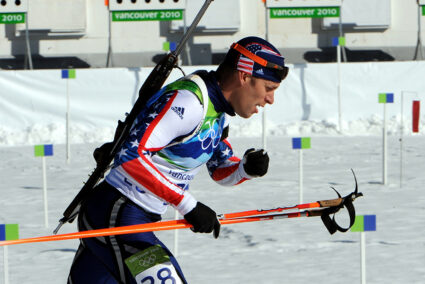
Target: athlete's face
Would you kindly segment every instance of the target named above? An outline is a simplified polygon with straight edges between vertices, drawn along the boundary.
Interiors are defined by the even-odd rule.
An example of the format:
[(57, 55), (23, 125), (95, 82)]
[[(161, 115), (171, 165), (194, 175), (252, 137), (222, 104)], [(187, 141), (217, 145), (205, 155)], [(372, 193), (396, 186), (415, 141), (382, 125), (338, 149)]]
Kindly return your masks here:
[(244, 118), (248, 118), (254, 114), (254, 113), (258, 113), (258, 107), (263, 107), (267, 104), (273, 104), (274, 100), (274, 93), (276, 89), (280, 86), (280, 83), (275, 82), (258, 78), (255, 78), (243, 72), (242, 77), (243, 82), (241, 87), (236, 92), (235, 97), (232, 103), (232, 106), (238, 115)]

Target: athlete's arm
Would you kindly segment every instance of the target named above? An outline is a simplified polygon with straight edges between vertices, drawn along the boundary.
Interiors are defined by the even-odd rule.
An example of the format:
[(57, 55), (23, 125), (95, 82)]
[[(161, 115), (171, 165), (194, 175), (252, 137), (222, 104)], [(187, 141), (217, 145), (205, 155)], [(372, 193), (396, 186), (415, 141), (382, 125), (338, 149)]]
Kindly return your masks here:
[(176, 91), (169, 95), (161, 97), (137, 122), (133, 128), (132, 134), (121, 151), (125, 154), (125, 147), (129, 148), (138, 147), (129, 152), (126, 157), (127, 161), (121, 163), (122, 168), (139, 184), (143, 187), (142, 190), (150, 192), (161, 200), (170, 204), (174, 207), (183, 215), (192, 210), (196, 205), (196, 200), (189, 193), (170, 181), (158, 170), (157, 166), (152, 161), (152, 156), (158, 151), (162, 149), (178, 138), (189, 134), (196, 128), (202, 118), (203, 112), (203, 108), (196, 96), (188, 91)]
[(225, 138), (222, 142), (221, 140), (213, 155), (207, 164), (208, 171), (213, 180), (222, 185), (227, 186), (231, 186), (239, 184), (251, 178), (245, 171), (242, 163), (240, 158), (233, 155), (233, 151), (229, 139)]

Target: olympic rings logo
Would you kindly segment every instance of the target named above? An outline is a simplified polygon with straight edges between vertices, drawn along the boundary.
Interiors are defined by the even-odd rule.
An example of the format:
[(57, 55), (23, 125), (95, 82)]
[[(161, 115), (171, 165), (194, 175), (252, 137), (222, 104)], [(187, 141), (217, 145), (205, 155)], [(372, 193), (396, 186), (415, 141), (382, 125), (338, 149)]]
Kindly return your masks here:
[(212, 121), (207, 121), (206, 124), (209, 128), (206, 132), (202, 133), (202, 132), (198, 134), (198, 138), (201, 142), (201, 146), (203, 150), (207, 149), (212, 145), (213, 148), (216, 148), (220, 141), (220, 139), (216, 139), (221, 131), (220, 130), (221, 127), (218, 128), (217, 131), (213, 127), (218, 124), (217, 122), (217, 118)]
[(142, 267), (151, 266), (155, 263), (156, 259), (156, 255), (152, 254), (140, 260), (139, 261), (139, 265), (144, 266)]

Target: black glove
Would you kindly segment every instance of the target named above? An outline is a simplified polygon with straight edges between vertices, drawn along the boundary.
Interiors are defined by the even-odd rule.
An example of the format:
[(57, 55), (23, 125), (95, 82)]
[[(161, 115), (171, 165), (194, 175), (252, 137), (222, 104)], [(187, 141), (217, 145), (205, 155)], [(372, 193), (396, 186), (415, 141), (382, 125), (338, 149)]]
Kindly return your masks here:
[(93, 156), (97, 164), (98, 164), (103, 160), (105, 156), (109, 154), (112, 149), (113, 145), (113, 142), (108, 142), (95, 149), (93, 153)]
[(217, 215), (212, 209), (200, 202), (197, 202), (195, 208), (185, 215), (184, 214), (184, 218), (193, 226), (192, 232), (210, 233), (213, 231), (214, 238), (218, 238), (220, 229), (220, 224), (218, 220)]
[(243, 159), (243, 164), (245, 172), (249, 175), (253, 177), (260, 177), (266, 174), (268, 169), (269, 161), (269, 157), (267, 153), (267, 152), (262, 149), (258, 149), (250, 148), (245, 153)]

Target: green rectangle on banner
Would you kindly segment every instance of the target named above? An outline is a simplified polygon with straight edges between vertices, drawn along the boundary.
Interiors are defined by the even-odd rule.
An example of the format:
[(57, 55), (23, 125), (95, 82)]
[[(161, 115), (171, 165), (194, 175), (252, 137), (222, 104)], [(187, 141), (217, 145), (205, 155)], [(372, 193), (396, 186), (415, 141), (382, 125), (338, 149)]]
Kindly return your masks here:
[(77, 78), (76, 77), (76, 70), (74, 69), (68, 69), (68, 78), (73, 79)]
[(134, 11), (112, 11), (112, 21), (161, 21), (182, 20), (183, 18), (183, 10), (136, 10)]
[(26, 20), (25, 13), (0, 13), (0, 24), (12, 24), (25, 23), (25, 18)]
[(362, 216), (356, 216), (355, 219), (355, 221), (352, 227), (351, 226), (351, 231), (354, 232), (363, 232), (364, 230), (364, 217)]
[(310, 149), (311, 147), (311, 138), (309, 137), (303, 137), (301, 140), (301, 148), (304, 149)]
[(422, 7), (422, 15), (425, 15), (425, 5), (423, 6)]
[(19, 239), (19, 231), (18, 224), (5, 224), (5, 240), (14, 240)]
[(40, 157), (44, 156), (44, 145), (35, 145), (34, 148), (34, 153), (35, 157)]
[(291, 8), (270, 8), (270, 18), (316, 18), (335, 17), (339, 17), (340, 11), (340, 7), (295, 7)]

